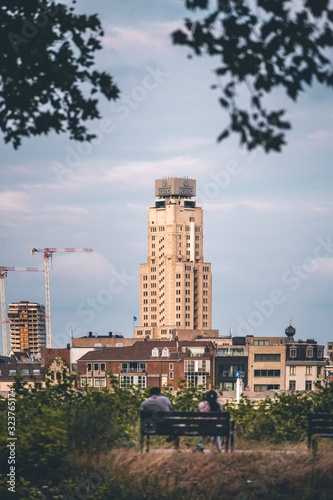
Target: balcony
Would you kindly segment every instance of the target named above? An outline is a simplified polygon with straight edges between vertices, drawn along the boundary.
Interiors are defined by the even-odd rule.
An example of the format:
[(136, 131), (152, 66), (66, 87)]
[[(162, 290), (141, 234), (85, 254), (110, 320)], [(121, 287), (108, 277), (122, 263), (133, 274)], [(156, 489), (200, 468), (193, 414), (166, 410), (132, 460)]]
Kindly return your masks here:
[(146, 369), (144, 368), (136, 368), (138, 369), (132, 368), (122, 368), (120, 372), (123, 373), (145, 373), (146, 371)]

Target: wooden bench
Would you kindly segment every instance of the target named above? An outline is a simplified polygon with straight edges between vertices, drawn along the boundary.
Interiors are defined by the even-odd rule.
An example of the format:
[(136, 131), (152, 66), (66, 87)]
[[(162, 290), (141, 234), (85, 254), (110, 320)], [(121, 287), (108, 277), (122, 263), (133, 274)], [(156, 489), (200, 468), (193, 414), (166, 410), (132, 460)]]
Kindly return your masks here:
[(313, 449), (314, 441), (314, 436), (318, 436), (326, 438), (333, 438), (333, 413), (312, 413), (312, 412), (308, 414), (308, 447)]
[(146, 451), (149, 452), (150, 436), (156, 435), (169, 436), (176, 438), (180, 436), (199, 436), (203, 437), (214, 436), (219, 436), (224, 438), (225, 451), (228, 452), (229, 448), (233, 451), (234, 443), (234, 422), (230, 417), (230, 412), (202, 412), (196, 411), (192, 412), (186, 411), (174, 411), (170, 412), (156, 411), (140, 411), (140, 418), (141, 422), (140, 431), (140, 447), (143, 452), (144, 440), (146, 436)]

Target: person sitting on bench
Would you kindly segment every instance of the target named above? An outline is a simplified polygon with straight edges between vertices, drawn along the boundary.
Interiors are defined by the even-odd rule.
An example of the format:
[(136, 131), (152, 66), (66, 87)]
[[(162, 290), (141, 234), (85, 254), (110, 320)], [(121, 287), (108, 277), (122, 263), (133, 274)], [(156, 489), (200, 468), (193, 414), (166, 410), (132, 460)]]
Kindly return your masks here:
[[(221, 404), (217, 401), (218, 395), (216, 391), (212, 390), (211, 390), (207, 392), (203, 401), (199, 403), (199, 411), (203, 412), (216, 411), (221, 412), (222, 408)], [(217, 436), (208, 438), (210, 441), (214, 442), (218, 451), (221, 452), (221, 441), (220, 436)]]
[[(170, 401), (167, 397), (162, 395), (160, 387), (152, 387), (149, 392), (150, 396), (149, 398), (142, 402), (141, 407), (141, 411), (172, 411), (172, 406)], [(166, 439), (167, 442), (173, 442), (176, 449), (180, 448), (179, 447), (179, 437), (168, 436)]]

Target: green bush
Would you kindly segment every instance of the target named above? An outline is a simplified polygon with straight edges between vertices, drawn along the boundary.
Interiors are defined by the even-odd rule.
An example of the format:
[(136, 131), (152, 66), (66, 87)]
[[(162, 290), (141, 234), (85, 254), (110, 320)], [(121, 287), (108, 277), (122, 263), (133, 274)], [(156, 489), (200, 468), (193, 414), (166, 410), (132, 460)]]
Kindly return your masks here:
[[(98, 466), (101, 456), (105, 456), (109, 451), (116, 448), (133, 447), (138, 450), (139, 438), (139, 411), (141, 402), (148, 396), (148, 389), (144, 390), (134, 387), (126, 389), (120, 388), (116, 379), (110, 374), (112, 391), (91, 389), (81, 390), (75, 389), (75, 377), (64, 374), (55, 385), (51, 385), (39, 390), (27, 387), (20, 378), (16, 379), (14, 386), (15, 393), (16, 439), (16, 465), (17, 488), (20, 498), (33, 498), (41, 488), (50, 494), (61, 483), (72, 480), (73, 470), (82, 457), (91, 464)], [(316, 391), (287, 394), (278, 394), (272, 399), (268, 398), (258, 403), (251, 402), (244, 395), (238, 405), (225, 405), (224, 410), (229, 409), (236, 424), (236, 448), (238, 436), (245, 441), (276, 445), (286, 443), (304, 443), (307, 435), (307, 415), (309, 411), (333, 411), (333, 383), (326, 388), (318, 387)], [(0, 469), (3, 473), (0, 477), (0, 498), (7, 498), (8, 492), (6, 482), (8, 470), (8, 457), (7, 400), (0, 397)], [(186, 388), (185, 383), (181, 381), (181, 389), (175, 394), (167, 387), (164, 392), (170, 399), (175, 410), (196, 410), (206, 391), (204, 388)]]

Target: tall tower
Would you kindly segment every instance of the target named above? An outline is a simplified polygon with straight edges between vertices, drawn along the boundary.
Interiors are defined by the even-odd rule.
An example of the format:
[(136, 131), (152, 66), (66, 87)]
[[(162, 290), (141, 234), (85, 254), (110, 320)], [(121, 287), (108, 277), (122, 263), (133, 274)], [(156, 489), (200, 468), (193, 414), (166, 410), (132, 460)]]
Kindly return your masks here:
[(203, 251), (203, 207), (197, 207), (194, 197), (196, 193), (196, 181), (192, 179), (171, 177), (155, 181), (155, 206), (148, 209), (148, 249), (147, 264), (140, 264), (140, 326), (135, 328), (135, 338), (168, 338), (191, 339), (199, 335), (218, 337), (218, 330), (211, 331), (212, 311), (212, 285), (211, 264), (204, 262)]
[(31, 356), (41, 357), (41, 347), (46, 346), (45, 310), (44, 306), (34, 302), (22, 301), (9, 304), (8, 313), (10, 328), (10, 343), (12, 351), (19, 351), (28, 350)]

